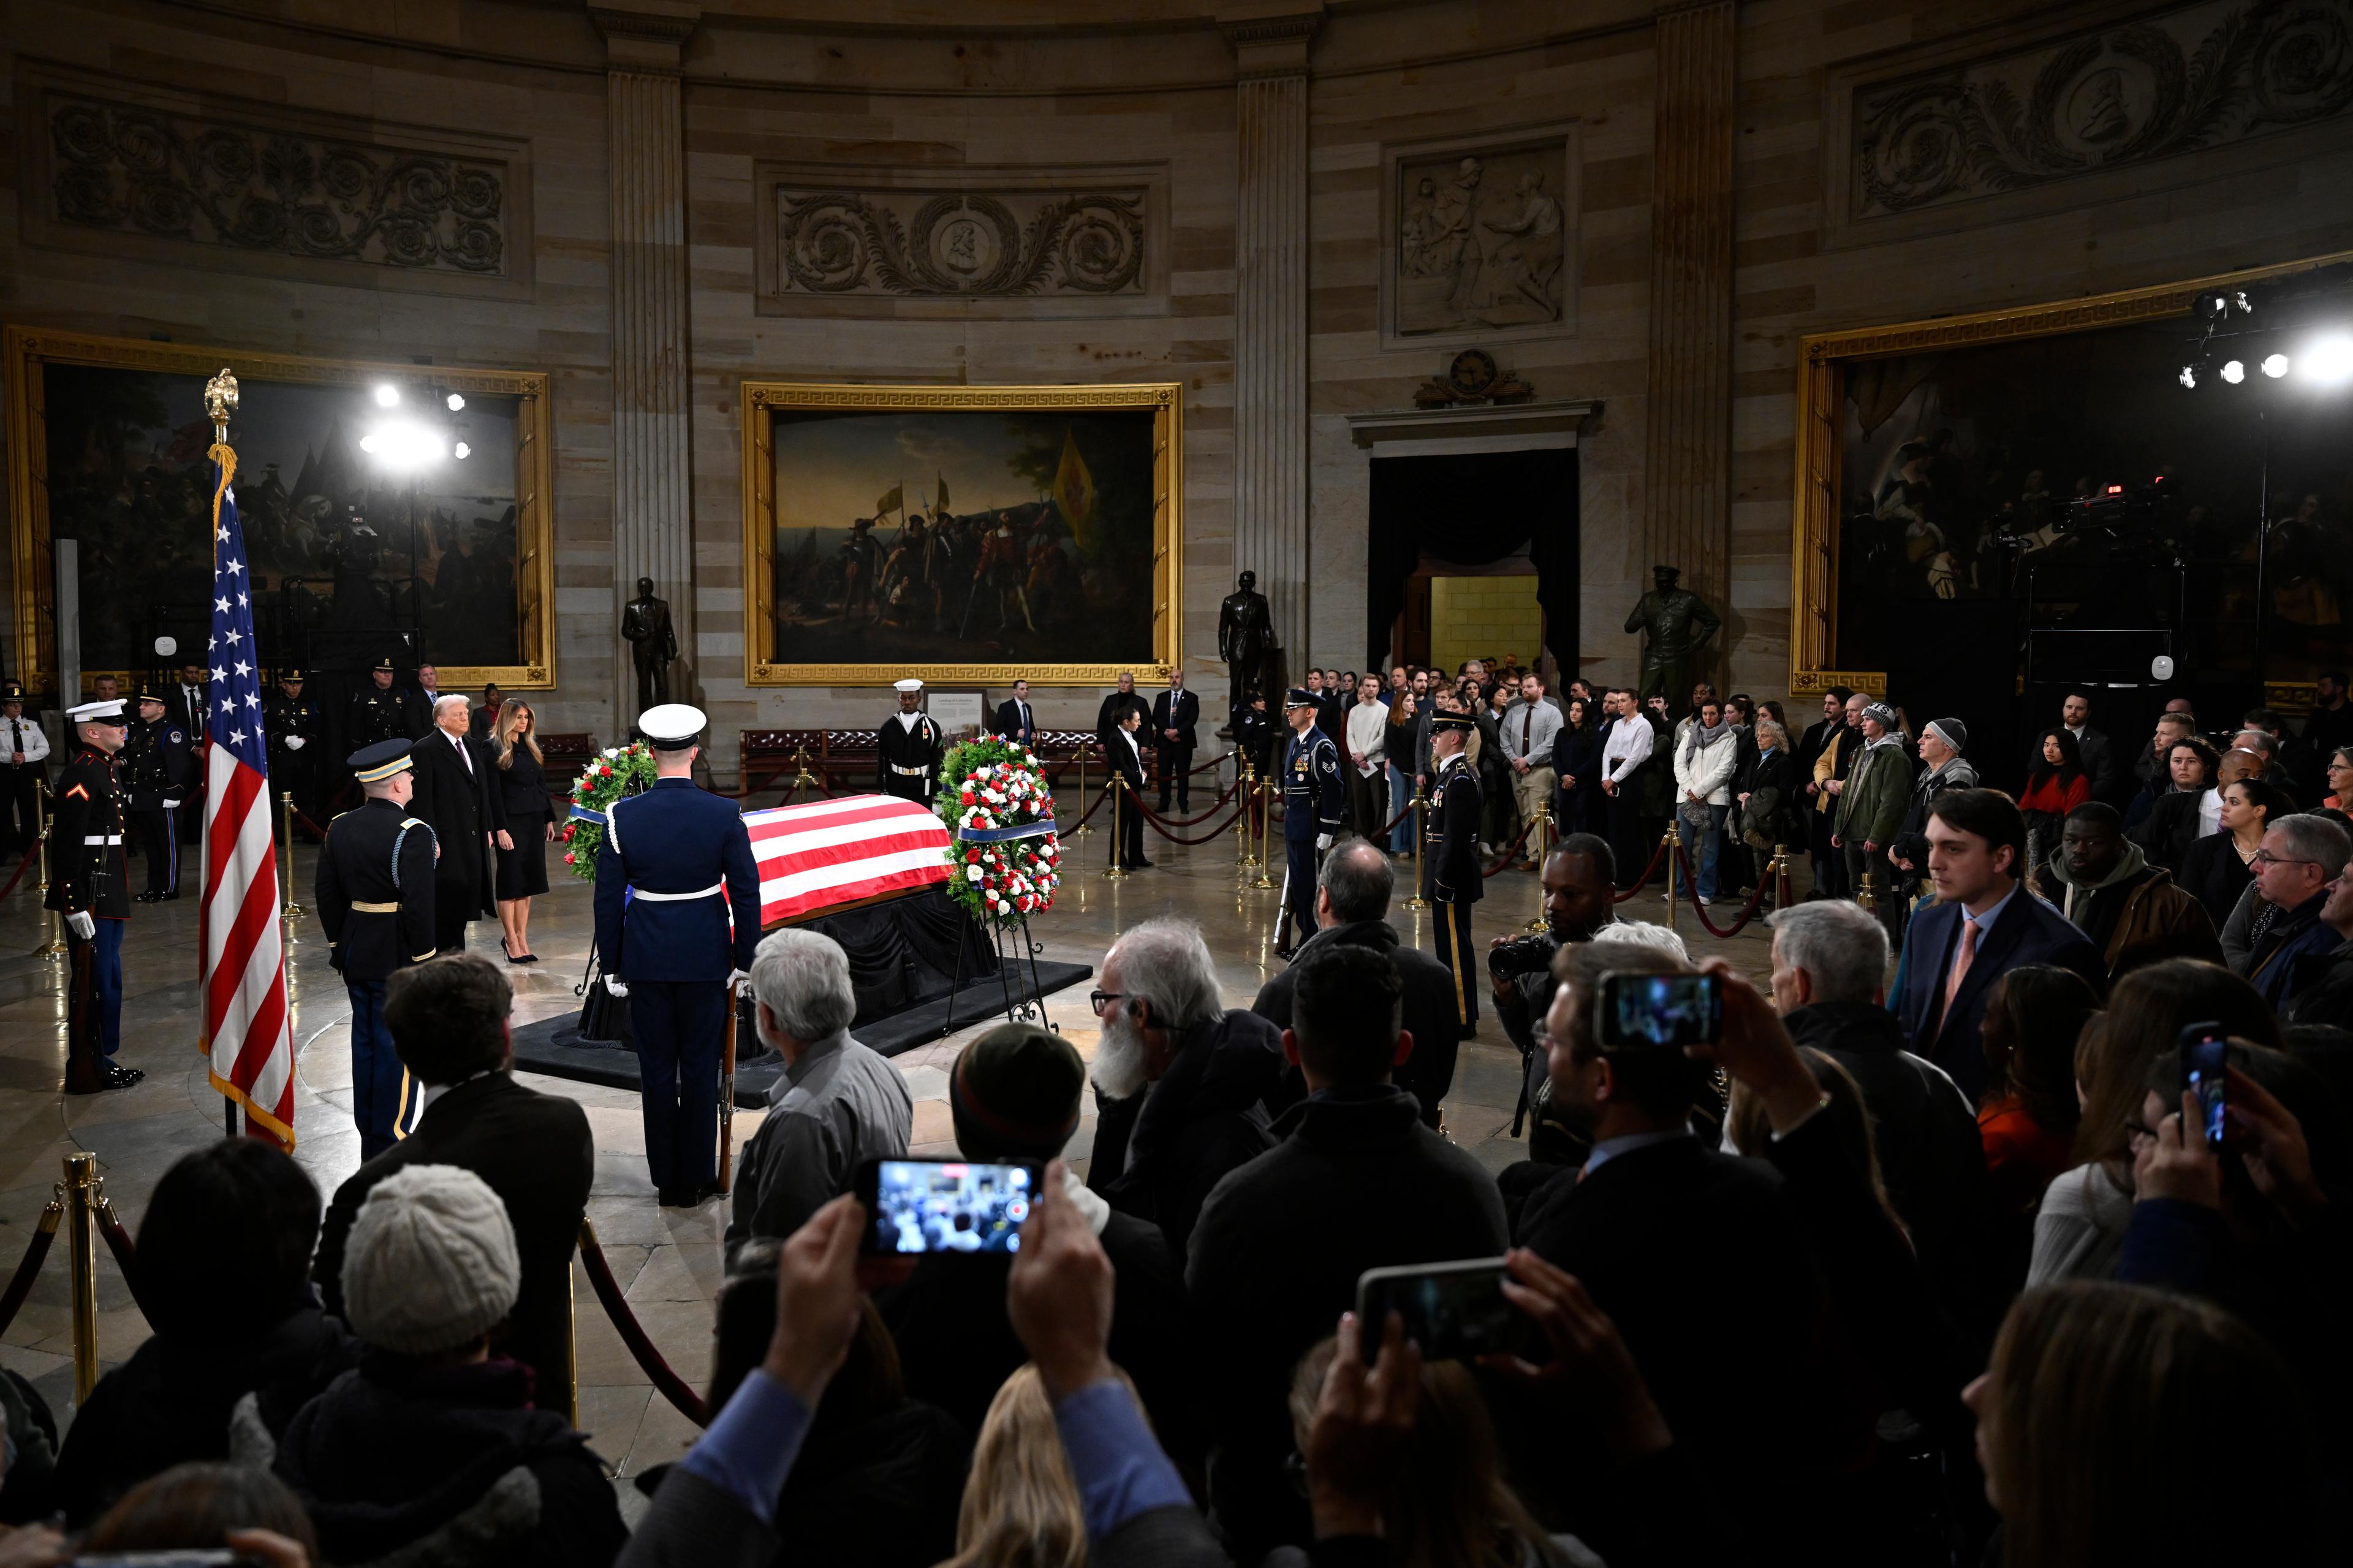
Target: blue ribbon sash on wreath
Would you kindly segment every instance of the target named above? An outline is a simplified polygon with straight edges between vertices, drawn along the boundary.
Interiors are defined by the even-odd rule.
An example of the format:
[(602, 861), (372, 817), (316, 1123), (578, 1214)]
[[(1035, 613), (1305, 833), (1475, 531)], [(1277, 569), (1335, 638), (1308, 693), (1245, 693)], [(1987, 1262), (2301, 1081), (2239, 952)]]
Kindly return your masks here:
[(993, 844), (1030, 837), (1040, 837), (1057, 833), (1057, 823), (1050, 818), (1040, 821), (994, 828), (957, 827), (955, 834), (956, 841), (963, 843)]
[(600, 826), (606, 826), (607, 820), (607, 814), (584, 805), (575, 804), (572, 805), (570, 815), (574, 820), (586, 822)]

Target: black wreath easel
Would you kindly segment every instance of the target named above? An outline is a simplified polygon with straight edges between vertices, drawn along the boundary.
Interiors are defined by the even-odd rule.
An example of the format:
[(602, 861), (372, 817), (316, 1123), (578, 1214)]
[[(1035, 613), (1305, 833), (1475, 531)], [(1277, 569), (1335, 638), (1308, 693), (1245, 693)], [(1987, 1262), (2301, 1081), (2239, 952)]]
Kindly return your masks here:
[[(1033, 940), (1026, 914), (994, 927), (1000, 983), (1005, 1004), (1005, 1017), (1008, 1023), (1032, 1022), (1058, 1034), (1060, 1028), (1046, 1018), (1036, 960), (1042, 947)], [(965, 949), (959, 948), (957, 971), (947, 996), (947, 1014), (936, 1037), (944, 1038), (957, 1029), (956, 1005), (965, 977)]]

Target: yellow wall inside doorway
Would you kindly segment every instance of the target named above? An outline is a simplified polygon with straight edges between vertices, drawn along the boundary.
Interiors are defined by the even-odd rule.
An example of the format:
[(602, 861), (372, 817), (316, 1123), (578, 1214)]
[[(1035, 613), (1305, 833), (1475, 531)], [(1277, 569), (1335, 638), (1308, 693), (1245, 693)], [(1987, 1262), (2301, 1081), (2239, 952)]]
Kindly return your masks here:
[(1497, 658), (1515, 653), (1524, 667), (1532, 665), (1540, 653), (1541, 616), (1536, 598), (1537, 577), (1533, 573), (1503, 575), (1433, 576), (1430, 581), (1431, 666), (1451, 673), (1467, 658)]

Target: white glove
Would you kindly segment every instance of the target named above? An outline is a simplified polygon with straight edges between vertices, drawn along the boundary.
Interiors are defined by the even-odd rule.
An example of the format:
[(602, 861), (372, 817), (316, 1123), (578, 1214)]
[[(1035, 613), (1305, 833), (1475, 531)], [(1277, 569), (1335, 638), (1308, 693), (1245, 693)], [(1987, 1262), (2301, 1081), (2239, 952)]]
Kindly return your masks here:
[(286, 737), (285, 743), (290, 750), (298, 751), (303, 748), (307, 743), (305, 738), (298, 736)]
[(1334, 835), (1325, 833), (1318, 836), (1315, 841), (1316, 852), (1321, 853), (1328, 850), (1334, 840)]
[(95, 921), (91, 913), (85, 911), (74, 911), (67, 915), (66, 923), (77, 937), (84, 941), (90, 941), (94, 939)]
[(628, 994), (628, 986), (616, 975), (608, 974), (603, 976), (603, 982), (609, 994), (617, 998), (626, 998)]
[(732, 969), (725, 982), (727, 988), (731, 994), (740, 994), (743, 988), (748, 984), (750, 976), (747, 971), (738, 968)]
[(177, 800), (166, 799), (162, 804), (164, 809), (177, 809), (181, 803)]

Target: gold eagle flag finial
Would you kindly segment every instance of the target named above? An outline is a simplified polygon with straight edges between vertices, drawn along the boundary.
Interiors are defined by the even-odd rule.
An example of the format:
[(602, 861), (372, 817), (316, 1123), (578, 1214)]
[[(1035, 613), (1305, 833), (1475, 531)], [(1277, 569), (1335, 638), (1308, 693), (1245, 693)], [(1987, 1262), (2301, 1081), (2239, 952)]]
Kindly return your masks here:
[(216, 439), (226, 443), (228, 420), (238, 405), (238, 388), (237, 381), (229, 368), (225, 367), (206, 382), (205, 391), (205, 403), (216, 429)]

